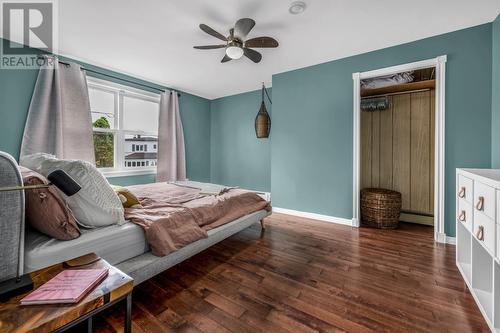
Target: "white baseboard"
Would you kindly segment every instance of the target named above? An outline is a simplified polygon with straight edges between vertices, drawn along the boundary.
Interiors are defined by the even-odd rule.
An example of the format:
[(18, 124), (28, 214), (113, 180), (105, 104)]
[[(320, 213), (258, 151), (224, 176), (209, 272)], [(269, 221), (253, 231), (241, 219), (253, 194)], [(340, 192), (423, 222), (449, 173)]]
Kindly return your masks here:
[(442, 233), (437, 233), (436, 237), (436, 241), (440, 243), (446, 243), (446, 234)]
[(446, 243), (449, 244), (456, 245), (456, 238), (454, 237), (446, 236)]
[[(355, 219), (349, 219), (319, 214), (300, 211), (283, 208), (277, 207), (272, 207), (273, 212), (312, 219), (327, 222), (339, 224), (356, 227), (356, 223)], [(456, 243), (456, 238), (447, 235), (443, 233), (439, 233), (437, 237), (437, 241), (441, 243), (445, 243), (455, 245)]]
[(355, 226), (352, 219), (348, 219), (319, 214), (299, 211), (295, 210), (287, 209), (285, 208), (273, 207), (273, 212), (301, 217), (318, 220), (322, 221), (350, 226)]
[(457, 238), (448, 236), (444, 233), (438, 233), (437, 238), (437, 242), (442, 243), (451, 244), (455, 245), (456, 243), (456, 239)]

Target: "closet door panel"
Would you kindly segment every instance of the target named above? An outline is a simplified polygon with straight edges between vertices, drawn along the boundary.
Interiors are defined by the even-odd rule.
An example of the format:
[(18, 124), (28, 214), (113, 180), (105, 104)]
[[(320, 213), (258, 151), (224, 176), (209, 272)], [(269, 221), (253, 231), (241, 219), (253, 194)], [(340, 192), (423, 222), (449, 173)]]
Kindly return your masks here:
[(430, 164), (429, 168), (430, 172), (430, 177), (429, 181), (430, 191), (429, 195), (430, 199), (430, 208), (429, 210), (431, 214), (434, 214), (434, 188), (435, 166), (435, 108), (435, 90), (430, 91)]
[(410, 126), (411, 112), (410, 103), (411, 101), (410, 94), (393, 95), (393, 189), (400, 192), (402, 195), (402, 210), (409, 210), (411, 197), (410, 190), (410, 172), (411, 168), (410, 161)]
[(431, 213), (430, 196), (430, 157), (431, 153), (430, 148), (431, 133), (430, 128), (430, 91), (411, 93), (411, 136), (410, 140), (411, 144), (410, 153), (411, 151), (410, 200), (410, 210), (416, 212)]
[(391, 106), (389, 109), (380, 112), (380, 158), (379, 181), (380, 188), (393, 189), (393, 108), (392, 97), (389, 97), (389, 101)]
[(371, 187), (371, 170), (372, 158), (371, 160), (372, 151), (371, 147), (372, 127), (371, 123), (372, 121), (372, 112), (361, 112), (360, 125), (360, 141), (361, 147), (360, 152), (361, 156), (360, 165), (360, 181), (361, 189)]
[(381, 127), (380, 129), (381, 124), (380, 120), (381, 116), (380, 117), (382, 111), (376, 111), (371, 113), (372, 115), (372, 155), (371, 153), (372, 161), (371, 165), (372, 169), (371, 173), (372, 177), (371, 186), (376, 188), (380, 188), (380, 143)]

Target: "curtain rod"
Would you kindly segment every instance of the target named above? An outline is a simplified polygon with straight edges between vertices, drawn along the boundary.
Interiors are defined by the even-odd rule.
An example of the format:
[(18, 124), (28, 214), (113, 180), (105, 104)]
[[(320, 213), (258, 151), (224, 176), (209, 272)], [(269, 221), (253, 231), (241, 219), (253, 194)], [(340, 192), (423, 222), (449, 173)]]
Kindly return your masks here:
[(406, 91), (400, 92), (389, 93), (376, 95), (366, 96), (360, 98), (362, 99), (369, 99), (374, 98), (391, 96), (417, 92), (430, 91), (434, 89), (429, 88), (425, 88), (423, 89), (419, 89)]
[[(162, 92), (166, 92), (166, 90), (148, 85), (140, 83), (113, 75), (104, 73), (96, 70), (88, 69), (82, 66), (81, 65), (81, 70), (86, 70), (84, 71), (108, 77), (135, 85), (143, 86), (144, 87)], [(69, 63), (58, 59), (58, 62), (62, 64), (70, 66), (71, 64)], [(177, 92), (177, 96), (181, 98), (181, 94)], [(42, 58), (45, 56), (38, 56), (38, 58)]]

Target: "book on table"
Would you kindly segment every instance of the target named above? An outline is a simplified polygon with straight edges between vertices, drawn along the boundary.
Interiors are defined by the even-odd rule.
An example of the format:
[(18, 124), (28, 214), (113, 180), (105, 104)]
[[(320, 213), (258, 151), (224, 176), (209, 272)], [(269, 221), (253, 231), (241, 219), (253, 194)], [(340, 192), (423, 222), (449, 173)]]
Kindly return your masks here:
[(41, 286), (19, 301), (21, 305), (52, 304), (56, 304), (77, 303), (91, 291), (108, 276), (108, 268), (101, 269), (68, 269), (61, 272)]

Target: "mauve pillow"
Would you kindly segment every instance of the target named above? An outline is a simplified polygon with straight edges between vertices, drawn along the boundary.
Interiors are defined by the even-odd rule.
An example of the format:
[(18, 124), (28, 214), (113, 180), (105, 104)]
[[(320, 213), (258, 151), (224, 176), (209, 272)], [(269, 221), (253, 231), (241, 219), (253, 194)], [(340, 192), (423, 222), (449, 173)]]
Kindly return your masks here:
[[(51, 237), (61, 240), (69, 240), (74, 239), (80, 236), (80, 232), (75, 219), (65, 202), (60, 196), (57, 190), (52, 186), (46, 188), (25, 190), (25, 202), (26, 220), (30, 225), (39, 231)], [(24, 186), (44, 184), (48, 184), (47, 179), (38, 173), (21, 166), (19, 168), (23, 178)]]

